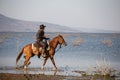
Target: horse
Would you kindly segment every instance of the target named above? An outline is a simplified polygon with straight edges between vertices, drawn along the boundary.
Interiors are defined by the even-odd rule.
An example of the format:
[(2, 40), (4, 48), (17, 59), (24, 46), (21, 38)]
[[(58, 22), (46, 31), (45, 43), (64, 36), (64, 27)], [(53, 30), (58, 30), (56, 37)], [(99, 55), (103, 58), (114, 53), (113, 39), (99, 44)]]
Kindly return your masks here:
[[(51, 59), (52, 63), (54, 66), (54, 70), (57, 70), (56, 63), (55, 65), (54, 57), (56, 50), (56, 49), (59, 43), (60, 47), (62, 45), (67, 46), (67, 44), (62, 35), (59, 35), (55, 37), (51, 40), (50, 39), (50, 44), (49, 42), (50, 49), (46, 52), (48, 52), (47, 55), (48, 56), (44, 58), (44, 61), (41, 69), (44, 69), (44, 67), (49, 57)], [(16, 59), (16, 66), (19, 60), (23, 53), (24, 55), (24, 59), (25, 59), (24, 63), (22, 67), (24, 67), (25, 70), (30, 63), (29, 61), (31, 57), (35, 56), (36, 54), (38, 57), (38, 53), (37, 55), (36, 53), (32, 48), (32, 43), (28, 44), (22, 48), (18, 54), (18, 55)], [(41, 56), (41, 52), (39, 50), (39, 58)]]

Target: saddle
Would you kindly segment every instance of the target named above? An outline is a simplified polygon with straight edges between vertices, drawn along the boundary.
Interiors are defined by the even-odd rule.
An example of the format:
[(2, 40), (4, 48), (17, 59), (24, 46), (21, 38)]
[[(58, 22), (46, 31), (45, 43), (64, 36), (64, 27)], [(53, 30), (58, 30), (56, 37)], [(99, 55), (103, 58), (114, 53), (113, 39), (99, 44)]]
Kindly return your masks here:
[[(37, 41), (34, 43), (32, 43), (32, 48), (34, 52), (34, 53), (39, 54), (39, 51), (40, 53), (43, 48), (43, 46)], [(47, 50), (51, 49), (50, 48), (49, 43), (47, 43), (48, 47), (47, 45)]]
[(33, 42), (34, 47), (38, 48), (43, 47), (37, 40), (34, 44)]
[(37, 41), (33, 43), (32, 44), (32, 49), (34, 54), (39, 55), (39, 52), (41, 52), (43, 46), (38, 42)]

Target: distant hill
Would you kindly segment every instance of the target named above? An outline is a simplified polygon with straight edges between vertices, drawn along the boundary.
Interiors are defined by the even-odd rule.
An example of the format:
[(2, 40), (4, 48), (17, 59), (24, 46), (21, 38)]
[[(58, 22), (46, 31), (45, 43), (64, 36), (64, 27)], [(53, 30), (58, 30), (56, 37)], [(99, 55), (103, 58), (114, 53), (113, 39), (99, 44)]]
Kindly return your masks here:
[(76, 28), (77, 30), (81, 32), (88, 33), (120, 33), (120, 31), (109, 30), (97, 29), (93, 28), (89, 28), (79, 27), (81, 28), (77, 27)]
[(45, 31), (50, 32), (83, 32), (87, 33), (85, 32), (90, 33), (120, 33), (120, 31), (115, 31), (107, 30), (103, 30), (91, 28), (85, 28), (81, 26), (82, 27), (76, 27), (76, 28), (64, 26), (50, 23), (44, 22), (39, 22), (31, 21), (27, 21), (19, 20), (7, 17), (1, 14), (0, 15), (0, 32), (35, 32), (39, 29), (39, 25), (43, 24), (47, 26), (45, 30)]
[(55, 24), (45, 22), (41, 22), (27, 21), (19, 20), (7, 17), (1, 14), (0, 15), (0, 32), (8, 31), (13, 32), (35, 32), (39, 29), (39, 25), (42, 24), (46, 25), (47, 26), (46, 29), (47, 32), (74, 32), (78, 30), (73, 30), (73, 29), (68, 27)]

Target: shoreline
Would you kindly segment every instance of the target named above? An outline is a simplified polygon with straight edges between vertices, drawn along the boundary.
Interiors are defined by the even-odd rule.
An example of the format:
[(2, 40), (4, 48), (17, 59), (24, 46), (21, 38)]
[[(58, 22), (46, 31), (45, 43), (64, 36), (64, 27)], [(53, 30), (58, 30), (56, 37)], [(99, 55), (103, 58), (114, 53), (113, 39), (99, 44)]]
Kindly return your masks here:
[(0, 80), (115, 80), (115, 78), (114, 77), (104, 76), (84, 76), (80, 77), (76, 76), (71, 76), (57, 75), (51, 75), (37, 74), (22, 74), (8, 73), (0, 73)]
[(60, 70), (54, 71), (50, 69), (41, 70), (40, 68), (28, 68), (27, 70), (21, 69), (17, 69), (14, 67), (15, 68), (11, 67), (12, 68), (8, 67), (10, 68), (5, 67), (7, 68), (3, 67), (5, 68), (0, 68), (0, 80), (115, 80), (116, 78), (120, 79), (120, 74), (117, 78), (117, 76), (112, 76), (108, 75), (104, 76), (99, 74), (94, 74), (94, 75), (92, 74), (90, 75), (89, 76), (87, 72), (78, 70), (74, 70), (70, 71), (71, 70), (66, 71), (64, 70)]
[(7, 73), (0, 73), (0, 80), (60, 80), (65, 78), (65, 76), (59, 76), (61, 75), (57, 76), (59, 75), (53, 76), (55, 75), (50, 75), (36, 74), (21, 74)]

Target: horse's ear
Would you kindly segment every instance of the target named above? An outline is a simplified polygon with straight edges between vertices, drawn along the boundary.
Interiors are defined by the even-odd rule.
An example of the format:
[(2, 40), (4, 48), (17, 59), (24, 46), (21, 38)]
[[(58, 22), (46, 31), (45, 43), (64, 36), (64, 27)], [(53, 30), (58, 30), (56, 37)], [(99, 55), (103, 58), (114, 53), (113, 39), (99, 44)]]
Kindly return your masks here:
[(59, 34), (60, 38), (61, 37), (63, 36)]

